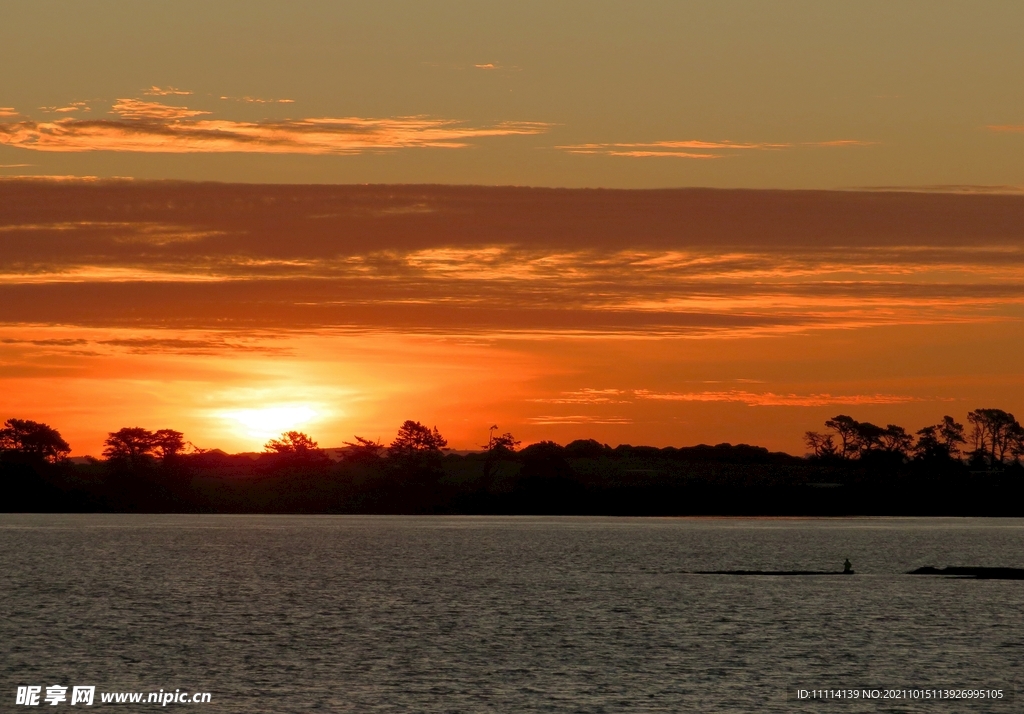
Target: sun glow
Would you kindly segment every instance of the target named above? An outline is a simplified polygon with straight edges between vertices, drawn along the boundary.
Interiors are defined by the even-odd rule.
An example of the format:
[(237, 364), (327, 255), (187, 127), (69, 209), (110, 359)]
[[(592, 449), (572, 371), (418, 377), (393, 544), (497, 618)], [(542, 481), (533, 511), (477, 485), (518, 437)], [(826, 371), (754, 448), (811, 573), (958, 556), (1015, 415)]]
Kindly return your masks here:
[(221, 412), (217, 416), (229, 423), (234, 428), (240, 427), (246, 437), (257, 439), (268, 439), (292, 430), (297, 430), (306, 425), (317, 420), (322, 416), (321, 412), (306, 404), (293, 404), (269, 406), (260, 408), (239, 409)]

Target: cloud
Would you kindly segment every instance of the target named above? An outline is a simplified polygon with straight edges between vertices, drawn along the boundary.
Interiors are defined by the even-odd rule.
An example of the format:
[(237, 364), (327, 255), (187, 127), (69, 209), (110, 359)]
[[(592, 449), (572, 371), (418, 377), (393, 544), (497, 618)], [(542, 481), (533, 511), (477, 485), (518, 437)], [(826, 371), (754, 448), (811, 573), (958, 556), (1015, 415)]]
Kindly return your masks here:
[(842, 395), (820, 394), (780, 394), (769, 392), (757, 393), (741, 390), (690, 392), (655, 392), (644, 390), (634, 390), (633, 394), (637, 399), (668, 401), (701, 402), (728, 402), (741, 403), (751, 406), (784, 406), (813, 407), (835, 405), (864, 405), (895, 404), (922, 401), (919, 397), (883, 394)]
[(595, 143), (564, 145), (556, 147), (570, 153), (633, 157), (665, 157), (707, 159), (720, 158), (726, 154), (712, 152), (726, 150), (773, 150), (789, 148), (792, 144), (748, 143), (728, 141), (671, 140), (645, 143)]
[(785, 143), (755, 143), (749, 142), (689, 140), (668, 140), (655, 142), (637, 143), (590, 143), (559, 146), (555, 147), (569, 153), (629, 157), (663, 157), (705, 159), (721, 158), (735, 151), (771, 151), (789, 149), (799, 146), (822, 147), (845, 147), (873, 145), (878, 142), (854, 140), (838, 140), (821, 142)]
[(659, 149), (709, 149), (713, 150), (726, 149), (755, 150), (767, 150), (783, 148), (788, 148), (792, 144), (782, 143), (746, 143), (727, 141), (711, 142), (695, 140), (687, 140), (683, 141), (664, 141), (645, 144), (619, 145), (620, 146), (644, 146)]
[[(423, 186), (276, 186), (92, 181), (4, 180), (0, 171), (4, 213), (0, 218), (0, 304), (7, 319), (21, 322), (82, 321), (88, 324), (184, 322), (207, 326), (248, 324), (488, 336), (513, 335), (545, 340), (551, 335), (704, 338), (843, 331), (875, 326), (1002, 324), (1012, 330), (1024, 315), (1024, 197), (834, 192), (599, 191)], [(580, 390), (549, 396), (548, 404), (601, 404), (631, 397), (603, 391)], [(805, 206), (799, 220), (786, 216), (790, 199)], [(853, 231), (849, 222), (880, 216), (880, 220)]]
[(21, 163), (17, 164), (0, 164), (0, 169), (20, 168), (33, 166), (33, 164)]
[(154, 85), (142, 93), (145, 95), (150, 96), (162, 96), (181, 95), (185, 96), (194, 94), (193, 92), (172, 87), (161, 88)]
[(276, 103), (285, 104), (289, 104), (294, 103), (295, 100), (291, 99), (266, 99), (247, 96), (242, 97), (220, 96), (220, 100), (241, 101), (239, 102), (262, 104), (272, 104)]
[(872, 186), (853, 187), (848, 190), (855, 191), (864, 191), (910, 193), (961, 194), (1019, 195), (1024, 194), (1024, 185), (983, 185), (961, 184), (935, 184), (933, 185)]
[(705, 159), (713, 159), (722, 158), (724, 154), (697, 153), (678, 151), (644, 150), (609, 150), (607, 151), (569, 151), (573, 153), (602, 154), (609, 156), (634, 157), (663, 157), (682, 158)]
[(66, 152), (102, 151), (165, 153), (211, 153), (234, 152), (286, 154), (340, 155), (418, 147), (461, 148), (478, 138), (538, 134), (547, 130), (549, 125), (537, 122), (503, 122), (488, 126), (472, 126), (460, 121), (422, 117), (372, 118), (319, 118), (281, 121), (245, 122), (192, 118), (205, 112), (151, 102), (123, 99), (113, 107), (122, 120), (85, 120), (68, 119), (51, 122), (25, 121), (0, 125), (0, 144), (39, 151)]
[(15, 117), (20, 116), (20, 113), (15, 109), (11, 107), (0, 107), (0, 117)]
[(597, 389), (586, 388), (579, 390), (564, 392), (558, 397), (529, 399), (533, 402), (556, 404), (615, 404), (628, 403), (628, 401), (620, 398), (625, 393), (621, 390), (615, 389)]
[(150, 102), (134, 99), (118, 99), (113, 106), (111, 111), (126, 119), (149, 120), (175, 120), (186, 119), (197, 116), (211, 114), (207, 111), (193, 110), (183, 107), (177, 107), (155, 102)]
[(198, 339), (192, 338), (134, 337), (116, 339), (96, 340), (95, 344), (122, 348), (133, 354), (154, 354), (175, 353), (199, 355), (211, 355), (229, 352), (250, 352), (280, 354), (286, 354), (288, 350), (281, 348), (240, 340), (237, 336), (217, 336)]
[(56, 184), (65, 183), (69, 184), (92, 183), (107, 183), (115, 180), (120, 181), (129, 181), (134, 180), (130, 177), (102, 177), (87, 175), (16, 175), (12, 176), (0, 176), (0, 180), (10, 184), (17, 183), (31, 182), (39, 185), (48, 184)]
[(474, 64), (474, 67), (478, 69), (488, 70), (497, 69), (498, 65), (494, 63), (484, 63), (480, 64)]
[(60, 113), (71, 113), (80, 111), (87, 112), (91, 111), (91, 109), (86, 101), (77, 101), (65, 106), (60, 106), (40, 107), (40, 109), (47, 112)]
[(575, 415), (562, 416), (552, 415), (546, 415), (544, 416), (531, 417), (526, 420), (531, 424), (542, 425), (574, 425), (583, 424), (606, 425), (621, 425), (630, 424), (634, 421), (630, 418), (615, 416), (609, 416), (605, 417), (597, 416)]
[(803, 142), (801, 146), (829, 148), (830, 147), (860, 147), (875, 146), (881, 143), (876, 141), (852, 140), (831, 140), (833, 141), (811, 142)]
[[(584, 389), (571, 392), (563, 392), (563, 397), (535, 398), (527, 401), (554, 404), (621, 404), (634, 403), (638, 400), (680, 402), (716, 402), (739, 403), (754, 407), (769, 406), (784, 406), (799, 407), (883, 405), (928, 401), (920, 397), (877, 393), (868, 394), (836, 395), (826, 393), (800, 394), (793, 393), (755, 392), (739, 389), (711, 391), (677, 392), (661, 392), (644, 389), (627, 390), (609, 389)], [(629, 423), (617, 421), (620, 417), (571, 416), (543, 416), (533, 418), (534, 423), (554, 424), (559, 423)], [(732, 380), (750, 383), (759, 380)]]
[[(182, 337), (168, 337), (165, 330), (151, 333), (142, 332), (142, 336), (127, 336), (107, 337), (103, 336), (50, 338), (38, 339), (5, 337), (0, 339), (0, 345), (46, 348), (68, 353), (67, 348), (91, 347), (89, 351), (71, 350), (70, 353), (97, 356), (114, 352), (126, 352), (130, 354), (176, 354), (215, 355), (227, 353), (257, 353), (283, 355), (291, 352), (288, 348), (275, 345), (271, 337), (255, 333), (248, 334), (237, 332), (195, 331), (184, 332)], [(36, 327), (26, 332), (38, 332), (40, 328)]]

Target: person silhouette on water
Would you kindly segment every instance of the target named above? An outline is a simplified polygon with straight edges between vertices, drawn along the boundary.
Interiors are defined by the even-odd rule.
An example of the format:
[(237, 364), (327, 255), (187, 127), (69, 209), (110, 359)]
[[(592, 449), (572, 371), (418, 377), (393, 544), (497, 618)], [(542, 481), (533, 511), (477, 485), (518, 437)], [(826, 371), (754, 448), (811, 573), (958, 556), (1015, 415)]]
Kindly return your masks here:
[(853, 574), (854, 572), (852, 568), (852, 564), (848, 558), (846, 558), (844, 564), (844, 569), (843, 574)]

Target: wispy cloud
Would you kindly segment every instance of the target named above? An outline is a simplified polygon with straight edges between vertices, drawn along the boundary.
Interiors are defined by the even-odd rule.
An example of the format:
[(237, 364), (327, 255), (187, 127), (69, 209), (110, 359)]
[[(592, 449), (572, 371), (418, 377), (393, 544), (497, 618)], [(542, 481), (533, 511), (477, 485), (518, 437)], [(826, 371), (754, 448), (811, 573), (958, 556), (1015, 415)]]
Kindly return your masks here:
[[(54, 319), (88, 303), (96, 306), (85, 319), (98, 324), (124, 317), (122, 294), (132, 296), (132, 320), (159, 321), (167, 314), (202, 325), (253, 319), (275, 325), (369, 328), (466, 335), (516, 334), (544, 340), (553, 333), (592, 336), (727, 338), (915, 325), (1014, 324), (1024, 313), (1024, 249), (1020, 240), (1024, 202), (1020, 197), (922, 196), (834, 193), (797, 195), (820, 206), (808, 222), (786, 222), (773, 207), (789, 197), (763, 193), (697, 192), (693, 203), (681, 203), (691, 192), (609, 192), (427, 187), (203, 187), (120, 182), (97, 183), (87, 191), (52, 181), (9, 181), (0, 175), (6, 209), (0, 219), (0, 300), (4, 314), (25, 321)], [(856, 217), (889, 209), (884, 225), (868, 224), (861, 233), (821, 233), (827, 217), (853, 214), (842, 207), (855, 199)], [(548, 404), (610, 404), (630, 396), (592, 389), (545, 395)], [(732, 217), (771, 216), (742, 226), (743, 245), (715, 232)], [(907, 211), (924, 202), (944, 223), (921, 222)], [(659, 244), (638, 247), (636, 236), (651, 237), (662, 225), (674, 232)], [(729, 198), (731, 210), (702, 215), (700, 207)], [(983, 221), (963, 222), (957, 214), (976, 204)], [(761, 389), (731, 384), (700, 386), (698, 390)], [(619, 200), (617, 210), (599, 213)]]
[(474, 67), (478, 69), (489, 70), (497, 69), (498, 65), (494, 63), (482, 63), (478, 64), (474, 64)]
[(47, 352), (67, 352), (69, 348), (89, 348), (85, 353), (75, 349), (73, 353), (103, 356), (126, 352), (132, 354), (179, 354), (210, 355), (246, 352), (266, 353), (278, 355), (287, 354), (289, 350), (275, 344), (272, 336), (256, 333), (205, 331), (191, 331), (169, 335), (167, 330), (149, 331), (141, 330), (134, 334), (98, 334), (90, 330), (72, 332), (88, 336), (62, 337), (31, 337), (35, 334), (45, 334), (45, 328), (38, 327), (12, 331), (7, 325), (1, 334), (23, 334), (17, 337), (0, 336), (0, 345), (31, 348), (42, 348)]
[(726, 150), (771, 150), (788, 148), (791, 144), (747, 143), (728, 141), (677, 140), (642, 143), (595, 143), (564, 145), (556, 147), (570, 153), (581, 154), (595, 154), (611, 156), (646, 157), (655, 157), (659, 156), (670, 157), (711, 159), (720, 157), (725, 154), (715, 152)]
[(936, 184), (932, 185), (875, 186), (852, 187), (848, 190), (855, 191), (913, 193), (951, 194), (980, 194), (1003, 195), (1019, 195), (1024, 194), (1024, 185), (984, 185), (962, 184)]
[(269, 99), (246, 96), (242, 97), (224, 96), (220, 96), (220, 100), (237, 101), (246, 103), (265, 104), (289, 104), (294, 103), (295, 100), (291, 99)]
[(842, 147), (869, 146), (878, 142), (854, 140), (838, 140), (819, 142), (782, 143), (690, 140), (666, 140), (668, 141), (624, 143), (592, 143), (565, 145), (555, 147), (570, 153), (628, 157), (659, 157), (705, 159), (721, 158), (734, 152), (751, 151), (774, 151), (802, 147)]
[(802, 142), (800, 146), (830, 148), (828, 147), (862, 147), (875, 146), (881, 143), (877, 141), (849, 140), (838, 140), (815, 142)]
[(58, 106), (40, 107), (40, 109), (46, 112), (59, 113), (90, 112), (91, 108), (86, 101), (79, 101), (77, 102), (73, 102), (65, 106)]
[(768, 392), (757, 393), (741, 390), (686, 392), (655, 392), (644, 390), (634, 390), (633, 394), (637, 399), (668, 401), (699, 402), (726, 402), (741, 403), (751, 406), (784, 406), (811, 407), (835, 405), (864, 405), (895, 404), (922, 401), (919, 397), (885, 394), (834, 395), (825, 393), (819, 394), (783, 394)]
[(149, 102), (136, 99), (121, 98), (117, 100), (111, 111), (126, 119), (167, 120), (177, 120), (210, 114), (211, 112), (168, 105), (157, 102)]
[(132, 99), (120, 99), (112, 109), (122, 117), (118, 120), (89, 120), (67, 119), (50, 122), (24, 121), (0, 125), (0, 144), (39, 151), (64, 152), (107, 151), (163, 153), (237, 152), (291, 154), (350, 154), (418, 147), (461, 148), (479, 138), (538, 134), (547, 130), (549, 125), (538, 122), (502, 122), (487, 126), (473, 126), (461, 121), (416, 116), (389, 118), (316, 118), (280, 121), (248, 122), (194, 118), (209, 112)]
[(180, 95), (185, 96), (194, 94), (192, 92), (187, 90), (183, 90), (173, 87), (169, 87), (161, 88), (155, 85), (143, 92), (144, 95), (151, 96), (165, 96)]
[(617, 416), (604, 416), (570, 415), (563, 416), (553, 415), (539, 416), (527, 418), (528, 423), (539, 425), (575, 425), (582, 424), (605, 425), (616, 425), (631, 424), (633, 420), (629, 418)]
[(597, 389), (586, 388), (579, 390), (562, 392), (560, 397), (535, 398), (528, 401), (552, 404), (617, 404), (629, 402), (621, 397), (626, 393), (618, 389)]
[(115, 181), (133, 181), (132, 177), (100, 177), (92, 175), (72, 175), (36, 174), (29, 175), (0, 176), (0, 180), (10, 184), (27, 182), (40, 185), (49, 184), (104, 183), (111, 183)]
[(15, 109), (11, 107), (0, 107), (0, 117), (15, 117), (20, 116), (20, 113)]

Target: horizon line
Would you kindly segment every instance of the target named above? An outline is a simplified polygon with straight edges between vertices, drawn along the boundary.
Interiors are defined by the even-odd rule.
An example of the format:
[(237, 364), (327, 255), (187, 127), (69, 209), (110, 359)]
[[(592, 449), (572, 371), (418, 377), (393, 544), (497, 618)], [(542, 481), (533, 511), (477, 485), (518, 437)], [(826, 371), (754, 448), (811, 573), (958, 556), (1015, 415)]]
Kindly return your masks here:
[(272, 182), (210, 179), (144, 178), (128, 176), (58, 175), (41, 174), (37, 175), (0, 175), (0, 186), (9, 183), (29, 183), (62, 185), (73, 184), (107, 185), (112, 184), (133, 185), (201, 185), (291, 187), (365, 187), (454, 188), (508, 189), (548, 191), (603, 191), (625, 193), (695, 191), (724, 192), (803, 193), (902, 193), (973, 196), (1024, 196), (1024, 186), (989, 184), (965, 184), (931, 185), (925, 184), (869, 186), (841, 186), (826, 188), (788, 188), (776, 187), (691, 185), (636, 187), (549, 185), (539, 184), (525, 184), (437, 182)]

